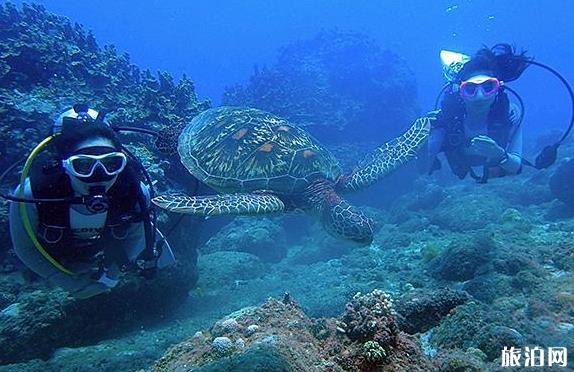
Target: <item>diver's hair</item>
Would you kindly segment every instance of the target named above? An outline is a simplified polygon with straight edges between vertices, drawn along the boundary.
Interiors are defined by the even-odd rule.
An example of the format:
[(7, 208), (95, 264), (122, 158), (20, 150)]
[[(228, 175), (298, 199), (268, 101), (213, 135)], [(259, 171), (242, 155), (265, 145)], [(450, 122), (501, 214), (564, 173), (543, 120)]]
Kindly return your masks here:
[(491, 72), (500, 80), (507, 82), (513, 81), (519, 78), (524, 71), (529, 65), (532, 58), (527, 56), (525, 51), (517, 52), (514, 47), (506, 43), (495, 44), (492, 48), (484, 47), (479, 49), (469, 62), (467, 62), (457, 76), (458, 80), (465, 80), (473, 76), (472, 74), (480, 71)]
[(57, 154), (61, 158), (65, 158), (71, 155), (78, 144), (90, 138), (104, 138), (110, 140), (116, 149), (121, 149), (121, 143), (116, 133), (110, 126), (102, 122), (83, 123), (85, 122), (72, 121), (64, 123), (60, 134), (54, 137), (54, 144)]

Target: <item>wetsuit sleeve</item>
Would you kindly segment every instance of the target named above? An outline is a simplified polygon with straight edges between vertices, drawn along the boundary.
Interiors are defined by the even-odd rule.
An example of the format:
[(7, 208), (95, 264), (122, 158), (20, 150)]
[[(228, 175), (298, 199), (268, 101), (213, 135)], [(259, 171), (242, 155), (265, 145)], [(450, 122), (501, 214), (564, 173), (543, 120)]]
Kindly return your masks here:
[(519, 173), (521, 169), (523, 149), (522, 127), (519, 121), (521, 115), (519, 108), (515, 105), (511, 105), (510, 117), (513, 124), (513, 128), (515, 128), (509, 143), (506, 149), (508, 155), (508, 159), (500, 164), (500, 167), (508, 174), (515, 174)]
[[(162, 233), (157, 226), (154, 226), (156, 243), (159, 243), (158, 247), (161, 247), (161, 253), (158, 259), (156, 264), (158, 269), (161, 269), (170, 266), (174, 264), (176, 260), (173, 252), (169, 243), (166, 238)], [(149, 187), (142, 183), (141, 182), (141, 186), (146, 202), (147, 208), (153, 207), (151, 204), (151, 199)], [(144, 242), (145, 245), (145, 239)]]
[[(125, 233), (125, 237), (117, 236), (113, 244), (115, 244), (125, 252), (129, 261), (134, 262), (142, 253), (146, 247), (145, 227), (144, 222), (140, 222), (129, 225)], [(160, 268), (171, 265), (174, 261), (170, 246), (167, 242), (164, 242), (163, 246), (162, 255), (157, 266)], [(146, 207), (150, 209), (151, 203), (149, 187), (142, 183), (140, 185), (145, 201)], [(164, 239), (158, 229), (155, 235), (156, 240)]]

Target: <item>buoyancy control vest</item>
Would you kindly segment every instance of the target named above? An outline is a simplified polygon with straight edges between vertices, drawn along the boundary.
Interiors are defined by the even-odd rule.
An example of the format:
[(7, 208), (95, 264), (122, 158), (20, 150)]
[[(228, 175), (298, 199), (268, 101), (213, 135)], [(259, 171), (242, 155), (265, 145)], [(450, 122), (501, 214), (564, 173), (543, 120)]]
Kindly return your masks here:
[[(105, 220), (104, 228), (96, 239), (92, 239), (92, 244), (83, 244), (79, 250), (79, 240), (75, 238), (71, 228), (70, 217), (71, 203), (35, 203), (38, 213), (37, 237), (50, 255), (59, 261), (66, 262), (92, 262), (98, 254), (107, 265), (114, 262), (121, 268), (128, 266), (129, 260), (126, 252), (121, 249), (113, 249), (116, 244), (97, 244), (103, 242), (112, 242), (125, 235), (118, 231), (125, 231), (131, 223), (138, 223), (151, 224), (148, 209), (141, 207), (147, 205), (140, 181), (133, 169), (133, 164), (128, 163), (125, 170), (119, 174), (115, 183), (105, 194), (109, 206)], [(74, 194), (69, 177), (58, 162), (50, 158), (45, 161), (37, 161), (38, 166), (34, 167), (30, 174), (30, 182), (34, 198), (72, 198)]]
[[(471, 138), (466, 137), (464, 126), (465, 110), (463, 101), (455, 92), (446, 96), (443, 102), (442, 109), (436, 113), (436, 119), (433, 123), (433, 128), (444, 130), (444, 138), (440, 149), (445, 155), (452, 171), (458, 178), (463, 179), (469, 174), (477, 180), (485, 180), (490, 176), (503, 176), (506, 172), (497, 164), (489, 164), (484, 157), (469, 155), (464, 151), (470, 144)], [(512, 140), (517, 127), (514, 120), (514, 116), (510, 109), (509, 99), (505, 92), (500, 92), (492, 106), (487, 119), (487, 135), (491, 138), (501, 147), (506, 149)], [(475, 175), (472, 166), (483, 165), (484, 173), (482, 177)]]

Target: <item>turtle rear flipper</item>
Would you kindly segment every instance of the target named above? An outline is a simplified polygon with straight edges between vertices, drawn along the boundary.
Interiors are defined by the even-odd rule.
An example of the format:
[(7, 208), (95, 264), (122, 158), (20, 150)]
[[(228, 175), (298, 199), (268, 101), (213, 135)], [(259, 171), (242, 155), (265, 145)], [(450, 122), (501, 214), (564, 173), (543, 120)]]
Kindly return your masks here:
[(178, 213), (206, 216), (231, 215), (255, 215), (275, 213), (283, 211), (285, 207), (283, 202), (276, 196), (269, 194), (232, 194), (201, 196), (192, 196), (165, 194), (151, 199), (154, 204), (166, 210)]
[(343, 178), (339, 186), (342, 191), (355, 191), (369, 186), (398, 168), (403, 164), (416, 157), (418, 151), (426, 141), (430, 133), (432, 117), (426, 116), (417, 119), (409, 129), (402, 135), (379, 148), (360, 163), (356, 169), (349, 175)]

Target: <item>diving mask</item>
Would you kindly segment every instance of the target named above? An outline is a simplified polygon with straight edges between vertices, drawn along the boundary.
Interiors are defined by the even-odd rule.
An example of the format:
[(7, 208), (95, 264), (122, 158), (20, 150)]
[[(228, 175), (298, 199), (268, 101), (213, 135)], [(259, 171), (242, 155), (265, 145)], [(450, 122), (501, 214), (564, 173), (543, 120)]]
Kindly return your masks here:
[(461, 95), (466, 98), (471, 98), (476, 96), (478, 89), (482, 91), (483, 96), (487, 97), (496, 94), (499, 90), (503, 82), (494, 77), (483, 75), (477, 75), (468, 80), (464, 81), (460, 84), (459, 90)]
[(92, 176), (99, 166), (108, 176), (113, 176), (117, 175), (123, 171), (127, 163), (127, 158), (125, 154), (121, 152), (112, 152), (107, 154), (99, 155), (79, 154), (70, 156), (70, 157), (62, 161), (64, 169), (71, 175), (80, 178), (87, 178)]

